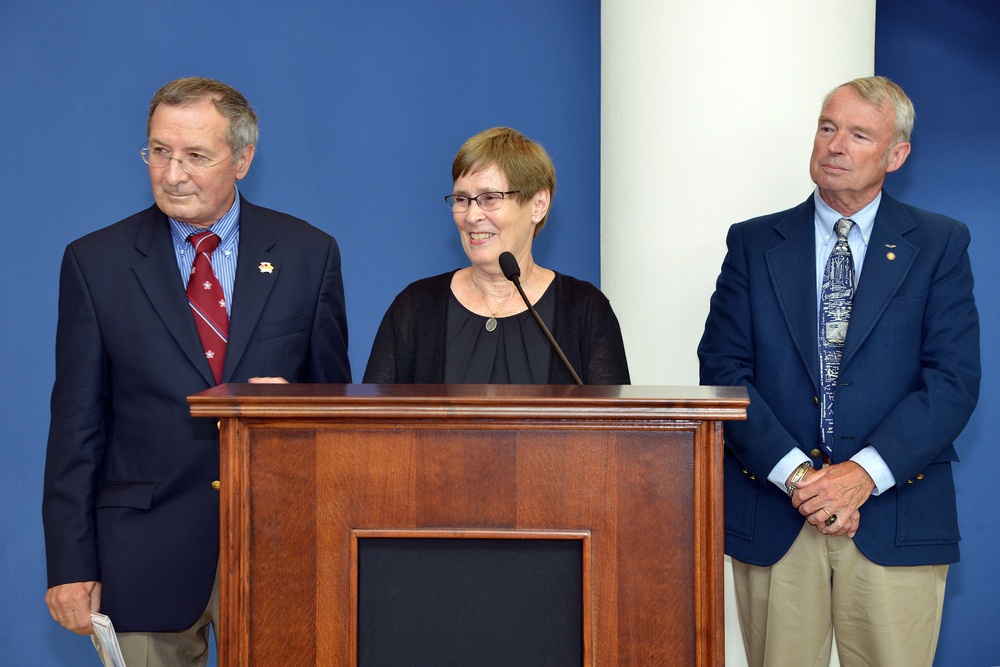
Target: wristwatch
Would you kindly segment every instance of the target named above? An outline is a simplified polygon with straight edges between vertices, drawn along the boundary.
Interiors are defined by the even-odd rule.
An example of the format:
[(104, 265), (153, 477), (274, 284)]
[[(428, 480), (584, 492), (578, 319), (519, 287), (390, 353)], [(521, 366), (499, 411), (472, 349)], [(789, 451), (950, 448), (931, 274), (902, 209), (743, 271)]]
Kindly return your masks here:
[(791, 499), (796, 489), (796, 484), (802, 480), (810, 469), (812, 469), (812, 464), (807, 461), (800, 464), (792, 473), (786, 485), (787, 494)]

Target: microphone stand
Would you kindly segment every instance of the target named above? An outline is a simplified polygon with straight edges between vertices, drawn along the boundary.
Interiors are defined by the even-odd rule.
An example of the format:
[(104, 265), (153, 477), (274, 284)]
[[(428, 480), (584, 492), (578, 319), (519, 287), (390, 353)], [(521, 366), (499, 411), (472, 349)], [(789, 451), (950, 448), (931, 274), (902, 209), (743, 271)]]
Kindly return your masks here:
[[(525, 304), (560, 360), (569, 373), (576, 384), (582, 387), (583, 383), (543, 321), (528, 299), (519, 281), (520, 270), (515, 259), (511, 253), (503, 252), (500, 257), (502, 269), (505, 275), (515, 286)], [(505, 256), (510, 256), (507, 260)]]

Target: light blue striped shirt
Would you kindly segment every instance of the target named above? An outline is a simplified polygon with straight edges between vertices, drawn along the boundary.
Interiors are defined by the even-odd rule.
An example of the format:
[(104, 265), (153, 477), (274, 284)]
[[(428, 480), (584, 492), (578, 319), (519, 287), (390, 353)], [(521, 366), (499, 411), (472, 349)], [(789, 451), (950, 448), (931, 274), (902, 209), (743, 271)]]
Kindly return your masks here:
[[(212, 256), (212, 268), (222, 286), (225, 298), (227, 313), (231, 315), (231, 308), (237, 262), (239, 239), (240, 199), (238, 189), (235, 193), (233, 205), (225, 215), (207, 229), (220, 236), (220, 244)], [(183, 223), (168, 217), (178, 266), (184, 288), (186, 289), (195, 255), (193, 247), (187, 239), (190, 235), (206, 231), (206, 229)]]

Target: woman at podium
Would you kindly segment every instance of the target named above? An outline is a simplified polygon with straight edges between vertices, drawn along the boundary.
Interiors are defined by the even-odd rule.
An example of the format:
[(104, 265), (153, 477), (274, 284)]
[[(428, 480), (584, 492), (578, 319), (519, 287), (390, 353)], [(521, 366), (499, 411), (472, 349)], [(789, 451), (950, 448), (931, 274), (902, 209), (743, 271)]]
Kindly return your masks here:
[[(586, 384), (629, 384), (629, 373), (619, 324), (607, 298), (594, 285), (537, 265), (532, 258), (532, 241), (545, 225), (555, 189), (555, 170), (551, 159), (543, 147), (511, 128), (491, 128), (466, 140), (452, 164), (453, 192), (445, 197), (470, 266), (413, 282), (397, 295), (379, 326), (364, 376), (365, 383), (427, 383), (564, 384), (579, 381)], [(530, 303), (544, 327), (529, 309)], [(523, 294), (519, 294), (515, 280), (519, 281)]]

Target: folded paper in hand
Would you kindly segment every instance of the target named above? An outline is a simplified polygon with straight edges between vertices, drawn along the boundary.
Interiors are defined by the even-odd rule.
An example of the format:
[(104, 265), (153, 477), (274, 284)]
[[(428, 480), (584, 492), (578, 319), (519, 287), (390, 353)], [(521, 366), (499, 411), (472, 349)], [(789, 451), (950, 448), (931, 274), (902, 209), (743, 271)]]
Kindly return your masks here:
[(93, 628), (92, 640), (101, 659), (104, 667), (126, 667), (111, 620), (107, 615), (92, 611), (91, 613)]

